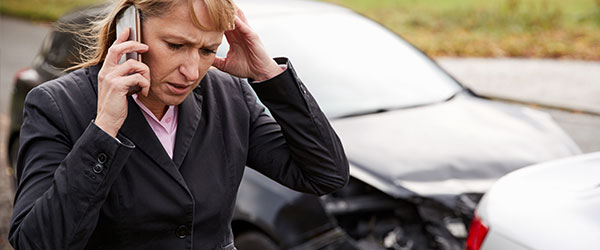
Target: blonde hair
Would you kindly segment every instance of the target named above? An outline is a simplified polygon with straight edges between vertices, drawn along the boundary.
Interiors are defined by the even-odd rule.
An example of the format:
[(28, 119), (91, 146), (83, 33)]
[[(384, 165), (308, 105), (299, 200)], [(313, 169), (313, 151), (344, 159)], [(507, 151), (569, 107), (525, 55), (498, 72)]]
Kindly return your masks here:
[[(79, 53), (81, 57), (79, 63), (65, 70), (67, 71), (92, 66), (101, 63), (105, 58), (108, 52), (108, 49), (116, 39), (115, 22), (116, 16), (124, 9), (134, 4), (139, 9), (143, 23), (144, 18), (147, 18), (160, 16), (171, 10), (175, 5), (186, 0), (117, 0), (107, 7), (106, 14), (99, 17), (99, 19), (92, 21), (92, 26), (84, 30), (79, 29), (73, 33), (79, 38), (77, 40), (84, 49)], [(202, 30), (214, 30), (225, 31), (234, 29), (235, 6), (232, 0), (187, 0), (192, 22), (195, 26)], [(202, 1), (207, 10), (210, 19), (214, 27), (206, 27), (200, 24), (196, 16), (193, 6), (193, 1)]]

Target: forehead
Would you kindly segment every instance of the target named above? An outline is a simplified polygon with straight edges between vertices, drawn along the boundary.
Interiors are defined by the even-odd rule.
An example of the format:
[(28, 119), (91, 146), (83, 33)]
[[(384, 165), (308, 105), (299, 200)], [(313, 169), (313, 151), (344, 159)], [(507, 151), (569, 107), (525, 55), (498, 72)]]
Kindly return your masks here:
[[(152, 29), (151, 33), (157, 33), (161, 36), (175, 36), (179, 38), (185, 38), (188, 42), (195, 43), (203, 43), (207, 40), (221, 40), (223, 33), (222, 31), (208, 30), (201, 29), (195, 25), (192, 19), (190, 8), (187, 1), (183, 0), (184, 1), (179, 1), (169, 10), (162, 15), (149, 18), (143, 23), (148, 25), (143, 28)], [(212, 20), (210, 18), (203, 1), (193, 1), (194, 14), (200, 24), (205, 27), (214, 27)]]

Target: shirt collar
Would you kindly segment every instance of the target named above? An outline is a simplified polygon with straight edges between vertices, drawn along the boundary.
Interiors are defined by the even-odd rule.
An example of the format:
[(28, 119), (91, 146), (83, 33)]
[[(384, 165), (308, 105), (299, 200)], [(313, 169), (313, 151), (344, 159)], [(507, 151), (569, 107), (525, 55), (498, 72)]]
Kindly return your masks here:
[(157, 123), (167, 131), (169, 131), (173, 130), (176, 123), (175, 120), (177, 117), (177, 106), (168, 106), (167, 112), (165, 114), (162, 118), (161, 120), (158, 120), (156, 116), (140, 101), (137, 94), (133, 94), (132, 96), (137, 105), (139, 106), (145, 115), (149, 117)]

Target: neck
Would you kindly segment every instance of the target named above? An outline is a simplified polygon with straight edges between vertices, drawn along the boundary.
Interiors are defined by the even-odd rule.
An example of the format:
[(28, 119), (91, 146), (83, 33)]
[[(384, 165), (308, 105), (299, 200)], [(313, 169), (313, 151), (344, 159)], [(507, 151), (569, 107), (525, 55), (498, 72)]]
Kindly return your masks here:
[(145, 97), (141, 95), (138, 95), (138, 100), (140, 100), (153, 114), (156, 118), (160, 121), (166, 113), (168, 109), (167, 105), (160, 101), (150, 97), (151, 96)]

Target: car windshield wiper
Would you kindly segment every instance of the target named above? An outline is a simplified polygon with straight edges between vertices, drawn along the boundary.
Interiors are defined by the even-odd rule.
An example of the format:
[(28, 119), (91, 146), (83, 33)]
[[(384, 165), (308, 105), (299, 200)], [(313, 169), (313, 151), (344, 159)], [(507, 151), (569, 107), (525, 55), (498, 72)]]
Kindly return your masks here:
[(378, 108), (378, 109), (362, 111), (351, 113), (337, 117), (338, 118), (346, 118), (360, 116), (371, 114), (383, 113), (391, 110), (392, 109), (384, 108)]
[(394, 110), (397, 110), (413, 108), (418, 107), (441, 103), (454, 99), (459, 93), (463, 92), (464, 91), (460, 91), (453, 94), (449, 97), (443, 100), (438, 102), (428, 103), (419, 104), (407, 106), (397, 107), (383, 108), (379, 108), (371, 110), (368, 110), (351, 113), (344, 115), (335, 117), (339, 119), (352, 117), (361, 116), (365, 115), (382, 113)]

